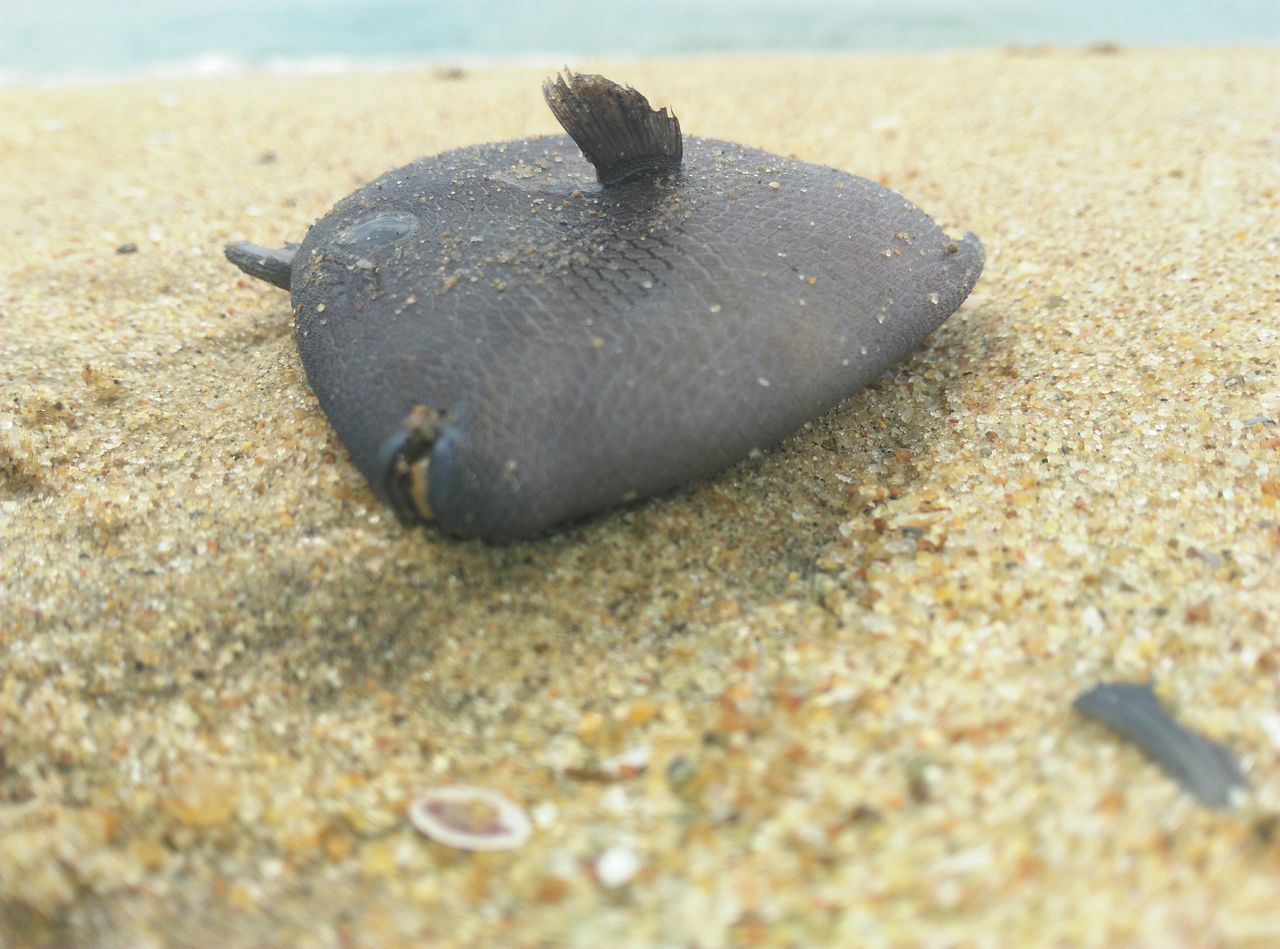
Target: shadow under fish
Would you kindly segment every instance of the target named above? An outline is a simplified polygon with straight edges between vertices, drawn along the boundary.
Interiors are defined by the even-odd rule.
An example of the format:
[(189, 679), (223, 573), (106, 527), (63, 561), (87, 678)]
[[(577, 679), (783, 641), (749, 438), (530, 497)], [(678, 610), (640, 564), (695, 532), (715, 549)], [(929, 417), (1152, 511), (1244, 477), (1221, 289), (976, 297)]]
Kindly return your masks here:
[(498, 541), (535, 536), (550, 527), (707, 477), (761, 448), (769, 447), (877, 378), (914, 349), (965, 300), (983, 269), (984, 247), (972, 233), (955, 241), (905, 198), (864, 178), (723, 141), (682, 136), (677, 117), (603, 77), (570, 73), (544, 84), (544, 97), (569, 136), (548, 136), (466, 148), (422, 159), (385, 175), (341, 201), (309, 230), (301, 245), (274, 250), (238, 241), (225, 254), (245, 272), (291, 292), (300, 357), (322, 408), (372, 487), (409, 523), (430, 522), (452, 535)]

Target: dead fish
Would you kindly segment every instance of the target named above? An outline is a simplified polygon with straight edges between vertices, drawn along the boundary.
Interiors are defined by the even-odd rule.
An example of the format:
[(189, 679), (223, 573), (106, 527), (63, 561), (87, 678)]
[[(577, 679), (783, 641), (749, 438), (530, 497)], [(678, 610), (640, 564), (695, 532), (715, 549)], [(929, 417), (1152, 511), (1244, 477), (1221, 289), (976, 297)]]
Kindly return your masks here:
[(226, 247), (226, 257), (247, 273), (291, 291), (299, 353), (320, 405), (370, 484), (407, 523), (430, 522), (449, 534), (497, 541), (534, 536), (553, 526), (704, 478), (781, 439), (877, 378), (921, 342), (965, 300), (981, 273), (985, 249), (972, 233), (954, 241), (904, 197), (861, 177), (724, 141), (682, 136), (677, 117), (601, 76), (567, 73), (543, 84), (544, 98), (569, 136), (547, 136), (465, 148), (422, 159), (389, 173), (342, 200), (309, 230), (301, 245), (274, 250), (239, 241)]

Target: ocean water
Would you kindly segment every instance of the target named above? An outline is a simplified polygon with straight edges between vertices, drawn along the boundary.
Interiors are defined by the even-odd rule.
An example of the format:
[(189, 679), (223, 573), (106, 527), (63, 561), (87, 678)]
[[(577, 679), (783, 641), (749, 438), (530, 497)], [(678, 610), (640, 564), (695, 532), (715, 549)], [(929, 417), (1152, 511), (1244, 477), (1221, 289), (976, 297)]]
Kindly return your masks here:
[(1009, 44), (1081, 44), (1108, 41), (1131, 45), (1208, 45), (1280, 43), (1280, 0), (834, 0), (621, 0), (589, 3), (578, 0), (4, 0), (0, 5), (0, 81), (10, 83), (71, 81), (134, 76), (220, 74), (248, 68), (319, 70), (411, 62), (565, 61), (599, 55), (616, 57), (748, 51), (960, 48)]

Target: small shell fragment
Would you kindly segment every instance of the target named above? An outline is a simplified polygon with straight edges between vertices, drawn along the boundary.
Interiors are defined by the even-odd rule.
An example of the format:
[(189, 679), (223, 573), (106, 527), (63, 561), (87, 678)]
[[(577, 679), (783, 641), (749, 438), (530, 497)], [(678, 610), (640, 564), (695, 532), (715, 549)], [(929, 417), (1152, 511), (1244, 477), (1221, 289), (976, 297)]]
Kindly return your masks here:
[(482, 787), (459, 785), (428, 790), (418, 797), (408, 808), (408, 818), (416, 830), (439, 843), (459, 849), (481, 851), (516, 849), (527, 842), (532, 832), (532, 822), (522, 809), (498, 793)]
[(625, 846), (617, 845), (606, 850), (596, 862), (595, 871), (600, 883), (606, 887), (612, 889), (623, 886), (630, 882), (640, 867), (640, 860), (633, 850)]

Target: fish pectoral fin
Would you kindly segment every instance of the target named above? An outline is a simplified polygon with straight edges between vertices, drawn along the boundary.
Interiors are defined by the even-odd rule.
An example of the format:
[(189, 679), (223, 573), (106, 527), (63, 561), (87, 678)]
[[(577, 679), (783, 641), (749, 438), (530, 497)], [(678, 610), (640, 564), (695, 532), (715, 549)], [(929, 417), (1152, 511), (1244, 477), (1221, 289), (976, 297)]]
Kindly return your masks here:
[(566, 72), (543, 82), (544, 98), (555, 116), (596, 170), (599, 181), (607, 187), (642, 177), (657, 177), (674, 171), (682, 161), (682, 138), (678, 119), (666, 109), (653, 110), (643, 95), (629, 87), (621, 86), (600, 75)]
[(253, 244), (247, 241), (236, 241), (225, 245), (224, 252), (227, 259), (248, 275), (265, 281), (287, 291), (291, 289), (292, 264), (299, 244), (287, 244), (284, 249), (272, 249)]

